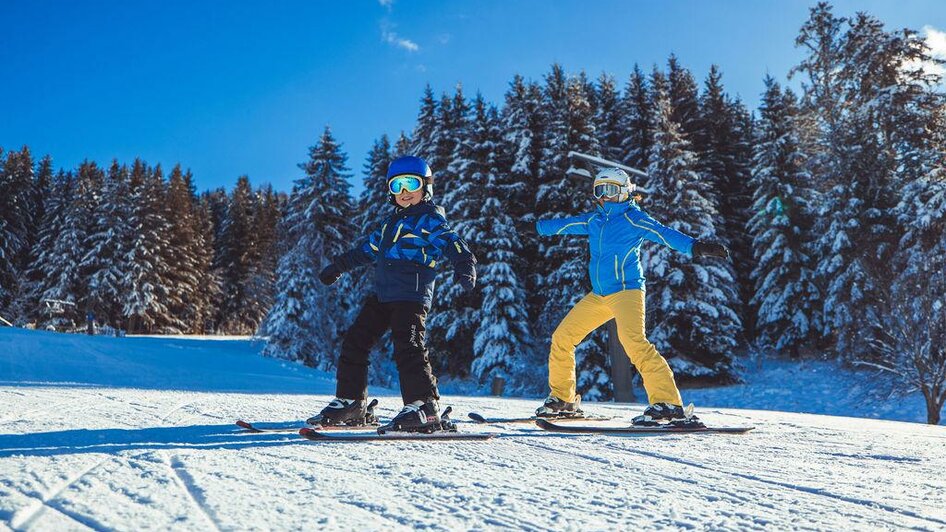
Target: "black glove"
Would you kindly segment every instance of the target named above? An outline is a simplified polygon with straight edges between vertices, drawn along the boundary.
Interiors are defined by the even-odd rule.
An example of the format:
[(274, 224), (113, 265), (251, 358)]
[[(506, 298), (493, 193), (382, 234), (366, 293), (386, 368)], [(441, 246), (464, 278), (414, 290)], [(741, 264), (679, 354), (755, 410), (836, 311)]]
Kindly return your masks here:
[(728, 260), (730, 256), (729, 250), (723, 245), (719, 243), (713, 242), (695, 241), (692, 246), (692, 255), (696, 257), (706, 256), (711, 257), (715, 257)]
[(325, 267), (319, 275), (319, 280), (325, 285), (331, 285), (335, 283), (341, 276), (342, 272), (334, 262)]
[(535, 223), (531, 222), (526, 224), (520, 229), (519, 233), (521, 237), (525, 237), (531, 239), (533, 239), (539, 236), (536, 227)]
[(456, 272), (454, 276), (454, 282), (460, 285), (464, 291), (472, 291), (475, 286), (476, 282), (476, 277), (465, 273)]

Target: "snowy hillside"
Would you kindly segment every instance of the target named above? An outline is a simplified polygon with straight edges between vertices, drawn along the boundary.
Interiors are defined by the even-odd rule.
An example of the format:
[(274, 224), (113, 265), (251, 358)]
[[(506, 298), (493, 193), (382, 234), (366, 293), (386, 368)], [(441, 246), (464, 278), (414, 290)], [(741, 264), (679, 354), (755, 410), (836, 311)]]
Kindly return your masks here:
[[(635, 437), (551, 434), (529, 427), (460, 427), (503, 432), (490, 442), (360, 443), (339, 444), (308, 442), (292, 434), (235, 434), (234, 419), (292, 421), (312, 413), (325, 403), (334, 386), (326, 375), (258, 356), (258, 347), (244, 340), (219, 341), (157, 338), (94, 338), (0, 328), (0, 530), (170, 529), (191, 530), (274, 529), (412, 529), (519, 528), (529, 530), (672, 528), (892, 528), (943, 529), (946, 525), (943, 495), (946, 491), (946, 428), (918, 424), (760, 411), (702, 409), (704, 419), (715, 424), (754, 424), (758, 429), (746, 435), (674, 435)], [(451, 397), (444, 400), (462, 414), (472, 410), (495, 415), (521, 415), (533, 409), (536, 401)], [(640, 408), (605, 404), (586, 406), (595, 412), (629, 416)], [(399, 404), (395, 395), (381, 391), (382, 414), (390, 415)]]

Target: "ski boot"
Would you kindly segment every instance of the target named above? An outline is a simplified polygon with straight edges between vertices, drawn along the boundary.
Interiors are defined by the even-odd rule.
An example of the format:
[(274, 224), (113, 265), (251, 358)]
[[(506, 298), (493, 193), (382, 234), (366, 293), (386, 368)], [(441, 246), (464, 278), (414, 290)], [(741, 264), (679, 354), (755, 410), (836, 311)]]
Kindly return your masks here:
[(431, 433), (445, 429), (444, 420), (452, 427), (452, 423), (446, 416), (450, 413), (450, 408), (445, 411), (443, 420), (440, 414), (437, 400), (429, 400), (419, 405), (415, 402), (407, 404), (388, 424), (378, 428), (378, 433), (383, 434), (389, 432), (412, 432)]
[(549, 418), (579, 417), (583, 416), (583, 411), (579, 408), (581, 399), (581, 395), (576, 395), (574, 402), (567, 402), (562, 400), (551, 394), (546, 399), (542, 406), (536, 410), (536, 417)]
[(706, 426), (693, 414), (694, 406), (692, 403), (685, 408), (681, 406), (673, 405), (666, 403), (656, 403), (647, 407), (642, 415), (637, 416), (632, 419), (633, 426), (664, 426), (694, 428), (701, 428)]
[(348, 400), (336, 398), (318, 414), (306, 420), (307, 424), (315, 426), (333, 426), (342, 425), (353, 426), (378, 425), (378, 419), (374, 412), (374, 408), (379, 402), (375, 399), (366, 405), (364, 400)]

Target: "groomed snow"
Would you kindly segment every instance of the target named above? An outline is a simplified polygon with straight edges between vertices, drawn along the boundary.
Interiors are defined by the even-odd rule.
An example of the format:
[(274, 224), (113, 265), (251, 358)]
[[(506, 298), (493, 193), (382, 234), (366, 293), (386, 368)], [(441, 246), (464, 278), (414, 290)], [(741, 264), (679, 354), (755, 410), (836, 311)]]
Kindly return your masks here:
[[(934, 530), (946, 528), (946, 428), (919, 424), (764, 411), (703, 408), (700, 413), (710, 424), (754, 424), (758, 429), (746, 435), (601, 436), (552, 434), (526, 426), (498, 428), (463, 425), (462, 430), (492, 430), (504, 433), (490, 442), (311, 443), (292, 434), (235, 434), (234, 419), (289, 421), (307, 416), (326, 403), (334, 387), (327, 375), (258, 356), (259, 346), (245, 340), (211, 342), (179, 338), (98, 338), (0, 328), (0, 530), (172, 529), (179, 530), (288, 529), (445, 529), (605, 530), (653, 528), (772, 529), (912, 528)], [(529, 413), (538, 401), (466, 397), (445, 397), (460, 415), (472, 410), (488, 415), (514, 416)], [(629, 416), (640, 406), (598, 404), (585, 406), (596, 413)], [(392, 415), (399, 401), (390, 391), (378, 390), (383, 414)]]

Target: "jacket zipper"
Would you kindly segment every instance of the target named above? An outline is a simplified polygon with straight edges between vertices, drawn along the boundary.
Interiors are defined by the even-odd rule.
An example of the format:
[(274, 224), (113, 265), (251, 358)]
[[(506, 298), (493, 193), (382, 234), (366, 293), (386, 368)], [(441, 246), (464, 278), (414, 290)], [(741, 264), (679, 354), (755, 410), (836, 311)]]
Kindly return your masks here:
[(600, 290), (600, 278), (599, 274), (601, 258), (602, 243), (604, 226), (607, 221), (607, 214), (604, 220), (599, 231), (598, 250), (598, 254), (599, 258), (596, 264), (595, 279), (595, 283)]
[(419, 292), (419, 273), (415, 273), (415, 292)]
[(618, 259), (617, 255), (614, 255), (614, 272), (615, 278), (617, 282), (620, 282), (620, 278), (618, 272)]

